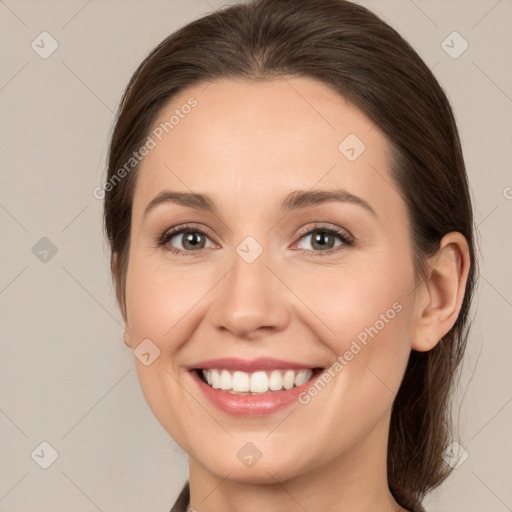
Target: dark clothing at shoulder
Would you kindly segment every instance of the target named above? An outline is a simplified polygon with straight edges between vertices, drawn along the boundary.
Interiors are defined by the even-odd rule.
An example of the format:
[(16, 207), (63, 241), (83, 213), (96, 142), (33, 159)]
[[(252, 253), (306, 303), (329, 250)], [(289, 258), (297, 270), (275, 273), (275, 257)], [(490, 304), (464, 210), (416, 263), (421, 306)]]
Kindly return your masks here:
[[(190, 498), (190, 491), (189, 482), (187, 481), (176, 501), (169, 512), (186, 512), (189, 506)], [(428, 512), (420, 505), (414, 508), (409, 508), (409, 512)]]

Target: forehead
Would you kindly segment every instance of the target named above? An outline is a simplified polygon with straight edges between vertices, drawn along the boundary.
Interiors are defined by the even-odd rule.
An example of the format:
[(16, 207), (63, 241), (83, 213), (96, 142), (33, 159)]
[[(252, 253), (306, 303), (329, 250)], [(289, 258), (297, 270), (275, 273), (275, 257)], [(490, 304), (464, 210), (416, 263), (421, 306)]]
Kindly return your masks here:
[(243, 199), (245, 206), (259, 206), (280, 200), (292, 190), (340, 187), (365, 198), (386, 216), (386, 201), (401, 201), (389, 177), (390, 147), (384, 134), (358, 109), (330, 87), (314, 79), (302, 77), (281, 78), (275, 80), (252, 82), (228, 79), (198, 84), (183, 91), (172, 99), (160, 113), (150, 134), (155, 144), (141, 163), (134, 199), (134, 215), (140, 214), (150, 200), (164, 189), (205, 193), (219, 199), (219, 203)]

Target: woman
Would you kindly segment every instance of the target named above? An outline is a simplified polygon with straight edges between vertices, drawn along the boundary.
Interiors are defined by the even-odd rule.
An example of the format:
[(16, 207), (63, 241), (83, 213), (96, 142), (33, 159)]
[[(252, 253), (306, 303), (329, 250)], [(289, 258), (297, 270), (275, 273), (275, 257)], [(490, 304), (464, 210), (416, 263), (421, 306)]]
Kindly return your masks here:
[(111, 142), (105, 200), (105, 225), (112, 252), (112, 271), (125, 326), (125, 344), (133, 349), (141, 388), (156, 418), (189, 456), (189, 480), (171, 511), (275, 510), (422, 511), (422, 498), (450, 474), (442, 455), (451, 442), (449, 393), (466, 344), (468, 314), (476, 275), (472, 209), (458, 133), (449, 103), (439, 84), (417, 54), (392, 28), (361, 6), (342, 0), (258, 0), (228, 7), (188, 24), (158, 45), (137, 69), (124, 94)]

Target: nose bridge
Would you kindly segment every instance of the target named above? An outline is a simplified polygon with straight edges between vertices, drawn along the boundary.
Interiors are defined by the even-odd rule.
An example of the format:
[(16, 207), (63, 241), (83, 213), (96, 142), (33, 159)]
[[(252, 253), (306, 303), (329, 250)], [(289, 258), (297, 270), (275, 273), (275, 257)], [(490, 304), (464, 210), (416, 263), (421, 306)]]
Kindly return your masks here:
[(218, 328), (224, 328), (241, 337), (247, 336), (261, 328), (279, 330), (283, 328), (289, 320), (288, 303), (285, 298), (285, 294), (279, 281), (268, 267), (272, 266), (271, 252), (267, 250), (252, 237), (247, 237), (236, 247), (232, 260), (232, 267), (224, 282), (213, 306), (214, 312), (214, 322)]

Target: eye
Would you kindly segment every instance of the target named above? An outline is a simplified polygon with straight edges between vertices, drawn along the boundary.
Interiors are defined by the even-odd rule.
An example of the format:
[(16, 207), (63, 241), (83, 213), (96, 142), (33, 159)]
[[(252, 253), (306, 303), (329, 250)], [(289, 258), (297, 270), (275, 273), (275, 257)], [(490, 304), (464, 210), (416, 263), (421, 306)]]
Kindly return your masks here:
[[(157, 240), (157, 245), (165, 247), (170, 253), (182, 256), (193, 255), (193, 253), (199, 253), (204, 249), (215, 246), (211, 241), (206, 231), (193, 225), (186, 225), (172, 228), (164, 232)], [(300, 235), (299, 245), (310, 239), (311, 249), (300, 247), (298, 249), (318, 254), (322, 253), (330, 254), (341, 250), (345, 246), (352, 246), (354, 241), (351, 235), (337, 227), (331, 226), (318, 225)]]
[[(352, 246), (354, 242), (352, 237), (344, 231), (336, 227), (320, 226), (316, 226), (312, 229), (311, 229), (301, 236), (300, 243), (310, 239), (310, 243), (311, 249), (299, 247), (299, 249), (316, 252), (324, 252), (329, 253), (338, 251), (337, 247), (344, 246)], [(335, 243), (337, 239), (339, 243)]]
[(207, 247), (207, 241), (210, 241), (208, 235), (204, 230), (197, 227), (188, 225), (188, 226), (175, 227), (165, 232), (158, 240), (158, 246), (164, 246), (173, 254), (185, 255), (188, 253), (198, 252)]

